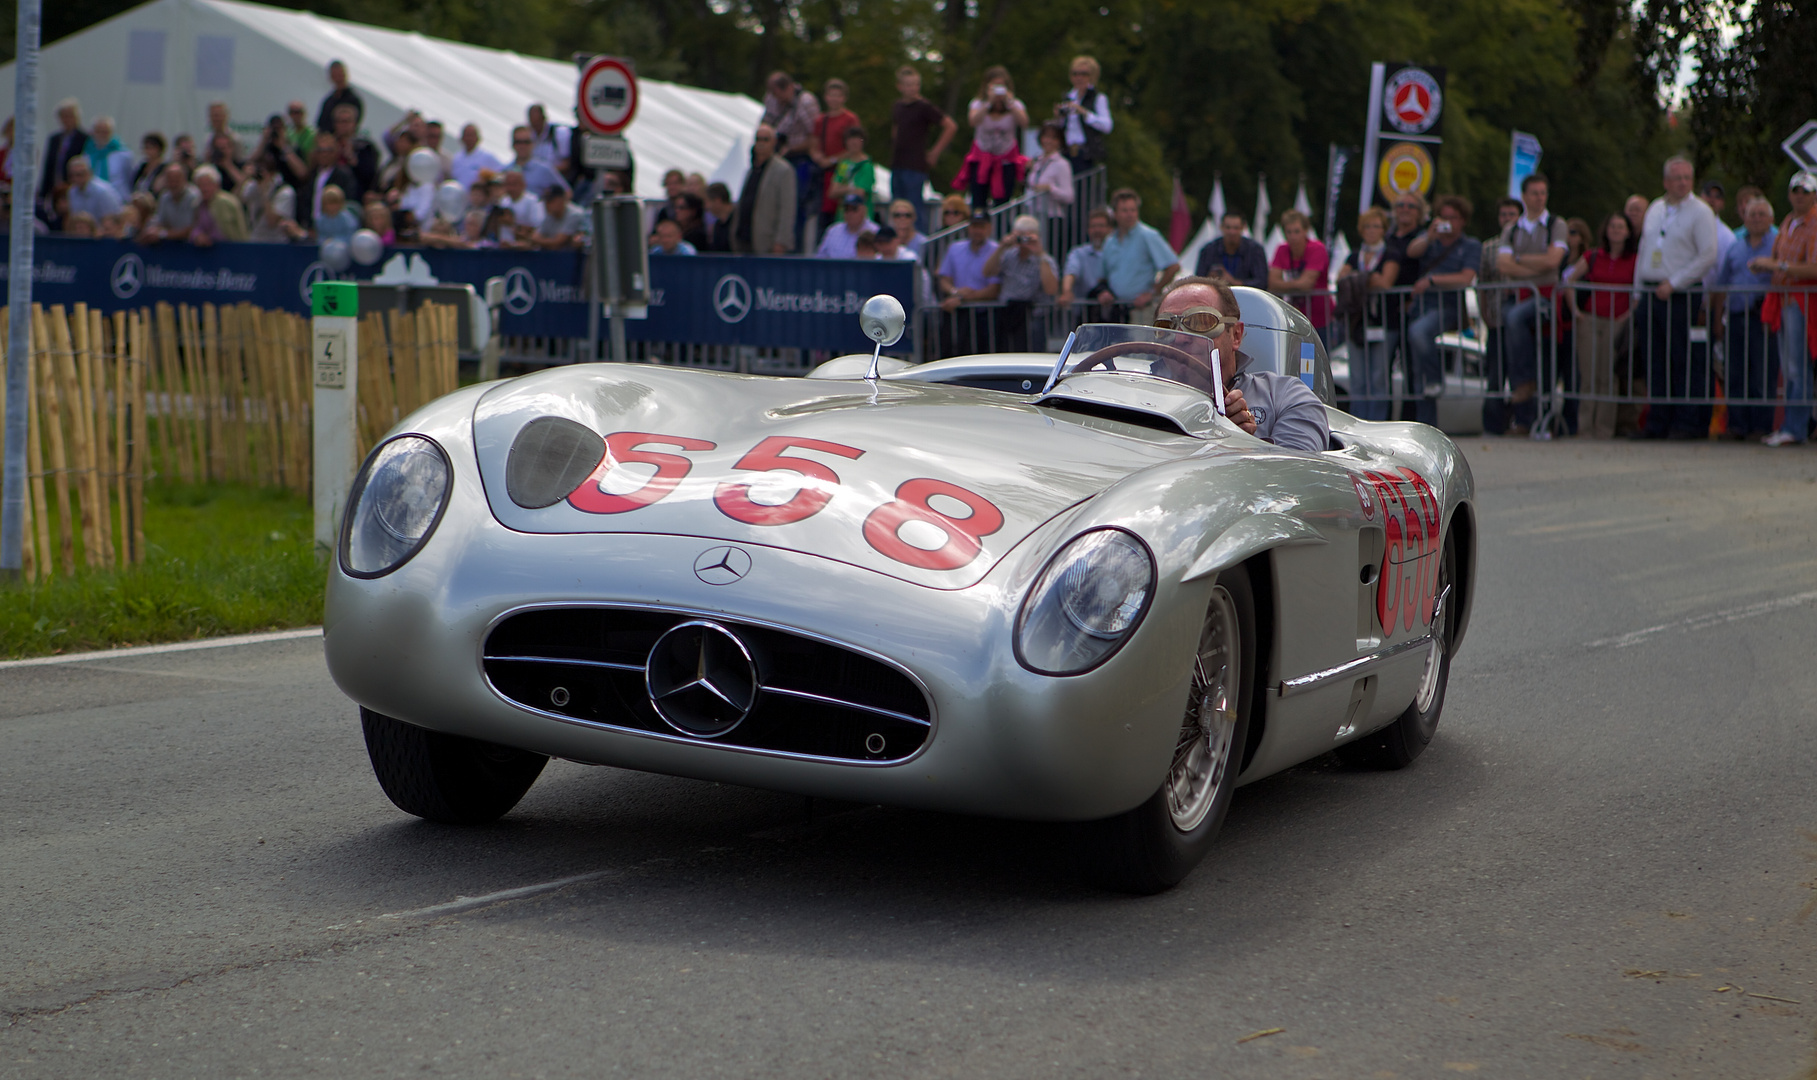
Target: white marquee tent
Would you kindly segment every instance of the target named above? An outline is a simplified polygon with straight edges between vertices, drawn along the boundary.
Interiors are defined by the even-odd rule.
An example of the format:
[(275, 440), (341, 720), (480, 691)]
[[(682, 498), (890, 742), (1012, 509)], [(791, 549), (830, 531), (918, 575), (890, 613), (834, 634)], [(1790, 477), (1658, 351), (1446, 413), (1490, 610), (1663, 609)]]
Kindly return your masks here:
[[(463, 123), (477, 123), (484, 146), (505, 161), (511, 157), (509, 134), (532, 103), (543, 103), (553, 121), (571, 124), (577, 74), (574, 65), (235, 0), (154, 0), (43, 48), (40, 63), (38, 141), (55, 127), (55, 103), (70, 96), (80, 100), (85, 118), (113, 115), (118, 136), (136, 155), (141, 134), (155, 129), (167, 135), (205, 132), (207, 103), (224, 100), (244, 141), (252, 146), (265, 119), (296, 98), (308, 103), (311, 119), (329, 87), (325, 72), (330, 60), (343, 60), (366, 107), (364, 126), (376, 136), (413, 108), (445, 123), (451, 150)], [(747, 167), (751, 133), (761, 118), (761, 105), (751, 97), (641, 79), (638, 116), (625, 133), (635, 154), (637, 194), (660, 198), (662, 176), (671, 167), (727, 182), (736, 195)], [(0, 116), (12, 113), (13, 64), (0, 66)]]

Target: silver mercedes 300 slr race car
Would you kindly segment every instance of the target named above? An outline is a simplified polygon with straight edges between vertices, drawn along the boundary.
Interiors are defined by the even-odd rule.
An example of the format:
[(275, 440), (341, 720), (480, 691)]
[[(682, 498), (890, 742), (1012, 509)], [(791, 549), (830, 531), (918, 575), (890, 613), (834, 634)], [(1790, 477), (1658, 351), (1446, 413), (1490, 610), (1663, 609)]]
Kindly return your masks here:
[[(1237, 786), (1334, 750), (1353, 765), (1399, 768), (1425, 749), (1441, 713), (1449, 664), (1469, 622), (1476, 558), (1472, 475), (1458, 449), (1435, 428), (1330, 415), (1331, 446), (1322, 453), (1278, 448), (1236, 428), (1186, 370), (1216, 359), (1212, 340), (1173, 329), (1086, 324), (1061, 355), (973, 355), (914, 366), (863, 356), (838, 358), (803, 380), (638, 365), (582, 364), (460, 390), (407, 417), (367, 458), (353, 485), (327, 595), (325, 651), (335, 681), (360, 707), (369, 755), (382, 788), (403, 811), (444, 822), (488, 822), (516, 805), (550, 756), (829, 798), (1078, 824), (1087, 870), (1113, 888), (1154, 892), (1180, 881), (1207, 852)], [(1329, 404), (1332, 384), (1324, 351), (1304, 316), (1269, 294), (1240, 288), (1246, 367), (1301, 377)], [(888, 345), (900, 334), (900, 307), (872, 302), (865, 331)]]

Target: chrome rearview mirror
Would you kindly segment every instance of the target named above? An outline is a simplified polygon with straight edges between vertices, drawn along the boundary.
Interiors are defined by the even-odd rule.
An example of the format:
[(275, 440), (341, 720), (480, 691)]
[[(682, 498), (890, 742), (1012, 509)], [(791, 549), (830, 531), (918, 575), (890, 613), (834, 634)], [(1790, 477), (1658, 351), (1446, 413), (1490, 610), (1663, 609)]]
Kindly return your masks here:
[(887, 294), (878, 294), (867, 300), (860, 310), (859, 319), (862, 332), (875, 343), (872, 361), (865, 378), (874, 381), (878, 376), (878, 368), (882, 347), (895, 345), (901, 338), (906, 324), (906, 316), (903, 306), (894, 296)]

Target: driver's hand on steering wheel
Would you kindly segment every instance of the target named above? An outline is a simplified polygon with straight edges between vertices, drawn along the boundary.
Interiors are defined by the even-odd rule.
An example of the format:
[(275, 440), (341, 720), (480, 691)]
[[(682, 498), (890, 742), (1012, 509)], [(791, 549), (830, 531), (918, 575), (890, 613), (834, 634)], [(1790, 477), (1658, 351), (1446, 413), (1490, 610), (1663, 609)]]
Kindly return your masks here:
[(1248, 408), (1241, 389), (1231, 389), (1226, 392), (1225, 399), (1226, 417), (1248, 434), (1255, 435), (1257, 427), (1255, 418)]

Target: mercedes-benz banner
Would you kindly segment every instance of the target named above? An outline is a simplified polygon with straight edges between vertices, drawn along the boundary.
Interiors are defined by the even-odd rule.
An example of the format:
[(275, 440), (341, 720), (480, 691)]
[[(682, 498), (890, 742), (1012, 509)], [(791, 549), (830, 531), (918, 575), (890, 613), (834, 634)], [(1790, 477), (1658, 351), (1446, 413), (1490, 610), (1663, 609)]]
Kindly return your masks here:
[[(636, 340), (791, 347), (837, 351), (868, 351), (871, 345), (858, 328), (857, 311), (869, 296), (886, 292), (913, 309), (915, 262), (713, 255), (689, 256), (652, 256), (652, 301), (644, 318), (626, 320), (627, 337)], [(34, 301), (45, 305), (85, 303), (104, 312), (157, 304), (241, 303), (308, 313), (310, 286), (317, 281), (371, 276), (331, 273), (312, 247), (246, 243), (202, 249), (183, 245), (142, 245), (120, 241), (41, 237), (35, 242)], [(455, 251), (410, 248), (440, 282), (482, 285), (492, 276), (506, 281), (500, 331), (508, 336), (586, 338), (587, 289), (585, 261), (581, 252)]]

